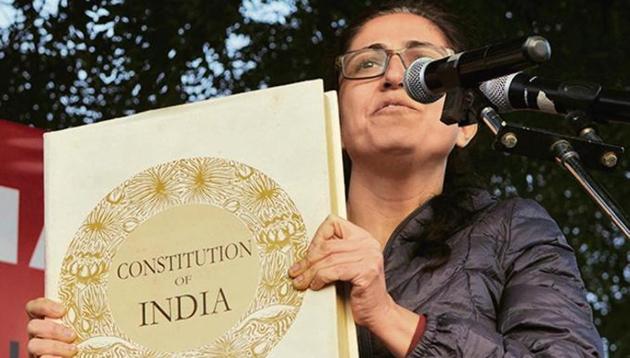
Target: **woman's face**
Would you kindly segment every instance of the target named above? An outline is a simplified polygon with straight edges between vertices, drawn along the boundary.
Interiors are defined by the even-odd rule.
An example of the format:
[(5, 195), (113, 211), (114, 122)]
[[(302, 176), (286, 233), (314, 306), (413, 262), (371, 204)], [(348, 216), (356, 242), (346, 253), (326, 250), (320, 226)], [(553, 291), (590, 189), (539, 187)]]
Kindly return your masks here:
[[(443, 163), (455, 144), (466, 144), (461, 137), (469, 128), (443, 124), (440, 120), (444, 99), (428, 105), (417, 103), (407, 95), (403, 87), (404, 66), (398, 56), (392, 56), (384, 75), (377, 78), (355, 80), (341, 79), (339, 91), (340, 109), (342, 120), (342, 140), (345, 147), (353, 161), (368, 160), (377, 160), (384, 154), (388, 156), (407, 156), (411, 159), (425, 163), (436, 161)], [(379, 46), (389, 49), (403, 49), (413, 42), (426, 42), (441, 47), (449, 47), (444, 35), (433, 23), (422, 17), (411, 14), (391, 14), (375, 18), (365, 23), (351, 42), (349, 51), (375, 46)]]

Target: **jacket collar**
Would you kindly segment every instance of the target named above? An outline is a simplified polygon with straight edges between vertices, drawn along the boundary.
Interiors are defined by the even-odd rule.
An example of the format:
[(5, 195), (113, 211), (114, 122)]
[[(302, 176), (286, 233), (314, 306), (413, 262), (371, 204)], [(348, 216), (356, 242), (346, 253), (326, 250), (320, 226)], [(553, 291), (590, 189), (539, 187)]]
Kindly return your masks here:
[[(410, 213), (397, 227), (392, 233), (385, 247), (384, 253), (396, 241), (400, 239), (404, 241), (415, 241), (418, 236), (424, 229), (424, 224), (433, 217), (433, 208), (426, 202)], [(497, 199), (485, 190), (479, 189), (475, 189), (467, 200), (463, 202), (463, 206), (470, 211), (474, 212), (478, 212), (496, 203)]]

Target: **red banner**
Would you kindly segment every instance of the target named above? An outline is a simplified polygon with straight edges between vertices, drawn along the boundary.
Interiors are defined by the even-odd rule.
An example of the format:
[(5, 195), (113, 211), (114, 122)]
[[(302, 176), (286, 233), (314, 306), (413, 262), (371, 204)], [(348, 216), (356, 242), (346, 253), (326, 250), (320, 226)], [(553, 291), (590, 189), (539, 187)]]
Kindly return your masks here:
[(26, 302), (35, 297), (42, 296), (44, 291), (44, 271), (43, 210), (43, 147), (42, 130), (6, 121), (0, 120), (0, 322), (0, 357), (27, 357), (26, 351), (27, 335), (26, 330), (27, 318), (24, 308)]

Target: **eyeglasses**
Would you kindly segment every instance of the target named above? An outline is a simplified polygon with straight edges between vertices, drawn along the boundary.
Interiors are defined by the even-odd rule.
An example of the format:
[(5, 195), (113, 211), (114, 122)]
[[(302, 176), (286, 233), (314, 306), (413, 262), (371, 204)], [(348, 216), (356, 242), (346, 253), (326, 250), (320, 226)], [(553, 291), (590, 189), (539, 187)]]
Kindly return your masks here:
[(347, 79), (364, 79), (373, 78), (381, 76), (385, 73), (392, 55), (397, 55), (401, 60), (405, 69), (416, 60), (423, 57), (427, 57), (433, 59), (438, 59), (454, 54), (453, 50), (429, 44), (421, 44), (395, 50), (377, 48), (366, 48), (348, 52), (336, 58), (336, 66), (341, 69), (342, 76)]

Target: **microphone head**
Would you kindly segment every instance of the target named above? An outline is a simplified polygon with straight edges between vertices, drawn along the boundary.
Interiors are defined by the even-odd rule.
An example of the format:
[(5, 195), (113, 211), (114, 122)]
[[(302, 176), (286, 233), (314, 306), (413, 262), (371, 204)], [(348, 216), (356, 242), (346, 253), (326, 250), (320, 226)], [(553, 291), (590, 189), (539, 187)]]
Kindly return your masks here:
[(423, 57), (414, 61), (405, 71), (403, 81), (404, 87), (407, 93), (411, 98), (420, 103), (429, 104), (434, 102), (441, 98), (443, 94), (434, 94), (428, 89), (425, 83), (425, 71), (428, 64), (434, 60), (433, 58)]
[(511, 105), (509, 99), (509, 89), (512, 81), (520, 72), (501, 77), (481, 83), (479, 87), (480, 90), (494, 107), (501, 113), (510, 112), (515, 110)]

